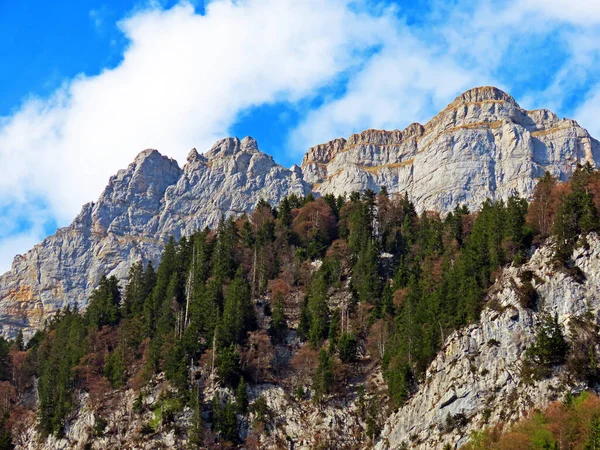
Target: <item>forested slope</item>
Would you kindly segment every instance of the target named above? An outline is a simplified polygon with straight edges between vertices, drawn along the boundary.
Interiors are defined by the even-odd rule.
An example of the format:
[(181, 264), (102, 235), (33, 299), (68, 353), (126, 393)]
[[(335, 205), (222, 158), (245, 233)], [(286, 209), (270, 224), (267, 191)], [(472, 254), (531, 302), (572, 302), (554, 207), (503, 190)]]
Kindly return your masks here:
[[(7, 414), (3, 425), (23, 447), (36, 448), (37, 439), (48, 448), (103, 448), (108, 445), (135, 448), (195, 448), (214, 447), (279, 448), (293, 444), (298, 448), (366, 448), (379, 441), (379, 445), (429, 445), (417, 438), (391, 442), (394, 411), (405, 406), (431, 382), (426, 371), (446, 341), (470, 324), (478, 323), (482, 310), (489, 310), (489, 289), (509, 267), (517, 268), (528, 262), (534, 247), (551, 242), (550, 268), (582, 283), (582, 272), (572, 259), (573, 249), (585, 246), (585, 236), (599, 229), (600, 174), (588, 166), (579, 168), (569, 183), (559, 184), (548, 174), (538, 183), (531, 206), (516, 194), (504, 202), (484, 202), (476, 213), (460, 207), (443, 217), (429, 210), (419, 215), (407, 196), (367, 191), (344, 197), (287, 197), (275, 208), (262, 201), (251, 214), (222, 220), (215, 230), (206, 229), (167, 244), (157, 267), (144, 261), (134, 264), (123, 287), (115, 277), (103, 277), (84, 312), (69, 307), (59, 313), (25, 345), (21, 336), (0, 346), (2, 405)], [(553, 376), (556, 370), (568, 370), (579, 382), (593, 387), (597, 381), (598, 331), (595, 317), (587, 323), (579, 341), (570, 336), (563, 323), (537, 313), (544, 299), (534, 274), (524, 275), (516, 286), (520, 305), (541, 324), (522, 368), (522, 379), (541, 380)], [(451, 416), (450, 431), (469, 416)], [(385, 422), (387, 444), (379, 438)]]

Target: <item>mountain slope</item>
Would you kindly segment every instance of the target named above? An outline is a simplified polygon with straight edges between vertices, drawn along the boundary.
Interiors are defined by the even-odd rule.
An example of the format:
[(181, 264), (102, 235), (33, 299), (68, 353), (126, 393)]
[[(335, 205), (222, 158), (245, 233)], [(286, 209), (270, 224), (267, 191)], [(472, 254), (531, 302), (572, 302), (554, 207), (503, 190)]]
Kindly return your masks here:
[(419, 211), (429, 209), (448, 212), (461, 202), (475, 210), (483, 200), (506, 198), (515, 190), (525, 197), (530, 197), (536, 178), (548, 170), (559, 179), (567, 179), (578, 163), (600, 164), (600, 144), (573, 120), (561, 119), (547, 110), (523, 111), (512, 97), (496, 88), (485, 87), (468, 90), (425, 125), (413, 124), (401, 132), (370, 130), (311, 148), (304, 158), (301, 169), (295, 166), (290, 170), (276, 164), (271, 157), (259, 151), (254, 139), (224, 138), (203, 156), (192, 150), (182, 170), (174, 161), (151, 149), (140, 153), (129, 167), (112, 177), (97, 202), (85, 205), (73, 223), (40, 243), (24, 255), (15, 257), (12, 269), (0, 277), (0, 332), (11, 337), (23, 326), (30, 333), (56, 310), (69, 304), (86, 305), (88, 297), (104, 273), (123, 279), (132, 263), (139, 260), (156, 261), (165, 242), (171, 234), (177, 238), (207, 226), (214, 226), (222, 215), (233, 215), (250, 211), (261, 197), (274, 205), (289, 194), (304, 195), (312, 190), (319, 194), (333, 193), (337, 195), (385, 186), (389, 192), (407, 193)]
[[(473, 431), (479, 431), (489, 425), (516, 420), (534, 408), (544, 408), (550, 401), (560, 400), (566, 391), (582, 391), (587, 387), (564, 368), (553, 373), (551, 377), (530, 383), (526, 380), (522, 373), (527, 348), (535, 341), (536, 328), (544, 314), (555, 315), (567, 331), (586, 315), (597, 318), (600, 307), (598, 288), (600, 284), (600, 239), (595, 233), (588, 236), (586, 247), (576, 250), (573, 256), (574, 266), (581, 270), (584, 282), (556, 269), (552, 244), (537, 250), (524, 266), (505, 268), (488, 297), (488, 306), (482, 313), (480, 321), (452, 334), (428, 369), (425, 377), (414, 396), (395, 413), (388, 418), (377, 449), (395, 449), (405, 443), (420, 449), (442, 449), (448, 443), (454, 448), (466, 444)], [(540, 299), (539, 307), (534, 310), (523, 306), (519, 289), (527, 272), (533, 275), (533, 285)], [(452, 426), (448, 418), (460, 417), (464, 417), (464, 423)]]
[(199, 155), (195, 149), (191, 151), (186, 165), (181, 170), (176, 162), (154, 150), (146, 150), (140, 153), (129, 167), (113, 176), (97, 202), (86, 204), (72, 224), (44, 240), (24, 255), (15, 257), (12, 269), (0, 277), (0, 325), (3, 335), (14, 335), (19, 328), (25, 327), (31, 332), (42, 324), (44, 319), (61, 307), (75, 304), (85, 306), (89, 295), (104, 274), (116, 275), (120, 280), (125, 278), (132, 263), (139, 260), (156, 262), (166, 241), (172, 235), (177, 238), (208, 226), (215, 226), (222, 215), (234, 215), (251, 210), (260, 198), (276, 204), (285, 196), (294, 193), (302, 196), (311, 190), (298, 173), (276, 165), (271, 157), (259, 151), (254, 140), (230, 138), (219, 141), (207, 154)]
[(407, 192), (419, 210), (449, 211), (459, 204), (467, 204), (471, 209), (476, 208), (487, 198), (494, 199), (506, 198), (515, 190), (528, 198), (536, 179), (548, 171), (561, 180), (567, 179), (578, 162), (589, 162), (594, 165), (600, 162), (600, 144), (573, 120), (559, 118), (548, 110), (524, 111), (509, 94), (492, 87), (474, 88), (462, 94), (424, 126), (414, 122), (402, 131), (387, 131), (369, 130), (353, 135), (347, 140), (339, 139), (311, 148), (303, 160), (302, 167), (306, 180), (313, 184), (316, 192), (341, 194), (367, 188), (378, 190), (380, 186), (386, 186), (389, 192)]

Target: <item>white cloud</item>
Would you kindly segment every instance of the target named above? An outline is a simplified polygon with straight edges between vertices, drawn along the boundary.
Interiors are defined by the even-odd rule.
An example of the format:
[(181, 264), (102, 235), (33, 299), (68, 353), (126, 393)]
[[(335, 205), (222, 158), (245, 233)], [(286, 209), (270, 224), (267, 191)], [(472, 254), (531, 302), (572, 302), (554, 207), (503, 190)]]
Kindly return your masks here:
[(536, 14), (544, 17), (572, 23), (576, 25), (595, 25), (600, 23), (600, 2), (593, 0), (518, 0), (515, 6), (524, 14)]
[(366, 128), (393, 129), (406, 126), (412, 122), (429, 120), (432, 114), (444, 106), (459, 92), (473, 86), (477, 77), (472, 73), (463, 69), (450, 59), (437, 54), (406, 32), (396, 32), (395, 36), (387, 41), (380, 53), (370, 59), (363, 69), (350, 79), (345, 94), (340, 98), (332, 100), (308, 114), (307, 118), (291, 135), (290, 142), (297, 152), (305, 151), (308, 146), (360, 131)]
[[(508, 58), (514, 70), (527, 72), (531, 67), (517, 65), (519, 60), (531, 58), (529, 44), (536, 43), (543, 45), (548, 38), (557, 36), (565, 47), (566, 57), (559, 69), (551, 69), (553, 61), (547, 61), (549, 71), (541, 83), (531, 90), (520, 86), (520, 103), (526, 107), (546, 107), (560, 112), (582, 86), (589, 85), (596, 73), (600, 57), (600, 31), (594, 25), (600, 22), (600, 3), (587, 0), (513, 0), (501, 2), (492, 0), (448, 2), (437, 1), (429, 17), (423, 17), (425, 25), (408, 27), (399, 22), (390, 27), (381, 52), (350, 77), (344, 93), (313, 110), (290, 136), (290, 144), (299, 152), (308, 146), (370, 127), (377, 128), (400, 128), (413, 121), (425, 121), (451, 101), (455, 95), (470, 87), (492, 84), (511, 92), (518, 83), (513, 77), (498, 77)], [(600, 114), (600, 94), (591, 96), (589, 105), (576, 111), (576, 117), (599, 133), (600, 126), (593, 127)]]
[(130, 43), (119, 66), (95, 76), (82, 75), (67, 81), (50, 99), (28, 99), (13, 116), (0, 118), (0, 206), (22, 203), (32, 196), (44, 198), (60, 224), (69, 223), (83, 203), (95, 199), (111, 174), (126, 166), (141, 149), (153, 147), (181, 161), (192, 146), (205, 150), (218, 138), (224, 137), (240, 112), (253, 106), (279, 101), (296, 101), (309, 95), (357, 62), (357, 56), (379, 41), (381, 17), (361, 12), (356, 5), (344, 0), (245, 0), (216, 0), (208, 4), (205, 15), (195, 14), (193, 6), (184, 2), (168, 10), (153, 7), (137, 11), (119, 24)]
[[(129, 43), (118, 66), (94, 76), (81, 75), (68, 81), (48, 99), (28, 99), (15, 114), (0, 119), (0, 211), (8, 205), (26, 205), (31, 197), (41, 198), (61, 225), (69, 222), (84, 202), (95, 199), (112, 173), (128, 164), (138, 151), (151, 146), (182, 161), (190, 148), (206, 149), (217, 139), (223, 137), (242, 112), (254, 106), (312, 98), (319, 89), (337, 82), (341, 73), (348, 80), (342, 95), (329, 99), (309, 113), (297, 129), (290, 132), (290, 147), (297, 152), (320, 142), (367, 128), (398, 128), (416, 120), (425, 121), (461, 91), (475, 85), (496, 84), (496, 74), (512, 45), (559, 32), (569, 47), (569, 60), (555, 73), (549, 74), (545, 92), (524, 92), (532, 103), (548, 102), (559, 107), (565, 92), (588, 82), (599, 61), (600, 4), (583, 0), (536, 0), (439, 2), (423, 26), (409, 26), (396, 16), (397, 11), (362, 0), (214, 0), (208, 3), (205, 15), (195, 14), (191, 4), (185, 2), (166, 11), (157, 6), (137, 10), (119, 24)], [(42, 233), (41, 218), (30, 232), (8, 242), (0, 234), (0, 272), (7, 252), (24, 251)], [(600, 88), (591, 90), (590, 100), (575, 115), (593, 129), (600, 109)], [(89, 17), (101, 27), (106, 26), (106, 17), (93, 11)]]

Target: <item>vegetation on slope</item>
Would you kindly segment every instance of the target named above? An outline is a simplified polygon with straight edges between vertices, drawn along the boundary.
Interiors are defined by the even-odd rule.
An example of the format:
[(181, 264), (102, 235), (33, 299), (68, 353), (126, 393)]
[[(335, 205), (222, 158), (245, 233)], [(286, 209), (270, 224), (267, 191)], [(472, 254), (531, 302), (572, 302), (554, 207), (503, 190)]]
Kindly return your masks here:
[(463, 448), (466, 450), (556, 450), (560, 449), (581, 450), (595, 450), (600, 448), (600, 399), (592, 393), (585, 392), (578, 396), (568, 396), (561, 402), (552, 403), (543, 411), (532, 411), (526, 418), (511, 426), (499, 424), (492, 428), (473, 434), (470, 443)]
[[(131, 387), (138, 390), (161, 371), (179, 394), (177, 408), (189, 405), (194, 412), (189, 437), (196, 446), (213, 439), (201, 412), (209, 409), (212, 430), (235, 445), (241, 442), (237, 418), (252, 413), (259, 431), (267, 429), (269, 412), (263, 399), (248, 405), (247, 383), (280, 382), (292, 371), (297, 398), (323, 403), (336, 393), (345, 370), (367, 354), (371, 361), (380, 362), (392, 405), (399, 405), (409, 397), (447, 336), (454, 330), (478, 319), (487, 292), (503, 265), (524, 263), (531, 245), (553, 236), (557, 243), (557, 266), (577, 276), (568, 259), (580, 237), (599, 228), (600, 175), (589, 167), (579, 168), (570, 183), (558, 184), (548, 174), (539, 182), (532, 205), (514, 194), (505, 202), (485, 202), (475, 214), (460, 206), (445, 217), (428, 211), (418, 215), (407, 196), (389, 196), (384, 187), (379, 194), (369, 191), (344, 197), (286, 197), (276, 209), (261, 200), (250, 215), (222, 221), (216, 230), (202, 230), (177, 242), (170, 240), (156, 269), (151, 263), (134, 263), (124, 287), (114, 278), (102, 278), (83, 315), (74, 307), (60, 312), (23, 349), (22, 342), (14, 341), (8, 358), (8, 343), (0, 341), (0, 377), (13, 391), (4, 409), (22, 415), (21, 409), (11, 406), (38, 378), (39, 406), (37, 413), (41, 435), (60, 434), (77, 401), (77, 391), (87, 391), (93, 402), (111, 388)], [(549, 318), (538, 334), (537, 343), (529, 352), (531, 379), (546, 376), (553, 366), (567, 362), (591, 383), (596, 377), (597, 330), (586, 321), (571, 348), (566, 347), (563, 331)], [(235, 393), (235, 397), (204, 399), (202, 373), (215, 376)], [(380, 420), (372, 404), (364, 408), (369, 438), (376, 439)], [(275, 358), (277, 348), (292, 343), (295, 335), (304, 343), (289, 361)], [(531, 284), (523, 283), (523, 306), (535, 309), (537, 298)], [(295, 295), (303, 298), (297, 308), (290, 299)], [(347, 292), (338, 303), (331, 301), (336, 294)], [(157, 424), (148, 424), (149, 433)], [(5, 345), (7, 358), (1, 357)]]

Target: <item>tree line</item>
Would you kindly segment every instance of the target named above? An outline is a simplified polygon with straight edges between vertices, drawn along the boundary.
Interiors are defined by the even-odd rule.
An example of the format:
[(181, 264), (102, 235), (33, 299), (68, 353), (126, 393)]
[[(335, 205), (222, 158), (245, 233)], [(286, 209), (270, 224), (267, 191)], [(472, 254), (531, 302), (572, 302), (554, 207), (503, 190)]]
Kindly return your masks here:
[[(530, 248), (550, 237), (556, 242), (556, 264), (576, 275), (569, 257), (586, 233), (599, 230), (600, 175), (588, 166), (578, 168), (570, 183), (557, 183), (548, 173), (538, 182), (531, 204), (514, 193), (505, 201), (485, 201), (475, 213), (460, 205), (445, 216), (427, 210), (419, 214), (407, 195), (389, 195), (383, 186), (378, 194), (369, 190), (344, 196), (288, 196), (276, 208), (260, 200), (252, 213), (236, 218), (223, 218), (215, 230), (203, 229), (178, 241), (170, 238), (156, 267), (150, 262), (133, 263), (124, 287), (113, 277), (102, 277), (83, 314), (74, 306), (59, 312), (25, 345), (0, 341), (0, 380), (8, 380), (22, 393), (37, 378), (39, 428), (43, 435), (63, 433), (65, 421), (75, 406), (77, 390), (86, 390), (93, 400), (108, 389), (143, 385), (160, 371), (181, 394), (182, 404), (193, 406), (197, 443), (205, 439), (202, 408), (210, 409), (213, 429), (232, 442), (239, 442), (236, 415), (254, 414), (266, 421), (269, 415), (266, 404), (248, 405), (247, 384), (268, 376), (276, 378), (269, 361), (262, 357), (296, 334), (318, 355), (311, 377), (311, 399), (325, 402), (334, 389), (336, 365), (351, 365), (364, 353), (380, 361), (391, 401), (398, 406), (409, 397), (447, 336), (454, 330), (478, 319), (488, 290), (504, 265), (525, 263)], [(211, 374), (236, 393), (232, 398), (203, 399), (194, 370), (201, 366), (210, 368)], [(298, 326), (292, 326), (286, 313), (290, 291), (302, 293)], [(536, 292), (525, 292), (525, 307), (536, 308)], [(331, 305), (332, 294), (347, 290), (342, 304)], [(301, 399), (303, 387), (298, 385), (298, 395)]]

